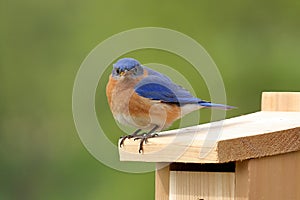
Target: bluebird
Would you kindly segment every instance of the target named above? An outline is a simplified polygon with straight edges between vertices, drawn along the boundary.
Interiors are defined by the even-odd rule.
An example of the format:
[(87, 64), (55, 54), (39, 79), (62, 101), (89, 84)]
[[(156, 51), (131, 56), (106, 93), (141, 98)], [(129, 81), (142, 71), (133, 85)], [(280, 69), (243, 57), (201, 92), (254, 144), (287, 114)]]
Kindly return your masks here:
[[(148, 139), (157, 136), (157, 132), (165, 129), (172, 125), (172, 123), (190, 112), (203, 108), (216, 108), (226, 110), (235, 108), (231, 106), (209, 102), (193, 96), (189, 91), (176, 84), (167, 76), (140, 64), (140, 62), (132, 58), (122, 58), (115, 63), (106, 88), (106, 94), (111, 111), (114, 117), (119, 123), (137, 128), (135, 132), (130, 135), (122, 136), (120, 143), (121, 148), (124, 144), (124, 140), (129, 139), (140, 140), (139, 153), (143, 152), (143, 143), (147, 144)], [(147, 132), (139, 134), (142, 130)]]

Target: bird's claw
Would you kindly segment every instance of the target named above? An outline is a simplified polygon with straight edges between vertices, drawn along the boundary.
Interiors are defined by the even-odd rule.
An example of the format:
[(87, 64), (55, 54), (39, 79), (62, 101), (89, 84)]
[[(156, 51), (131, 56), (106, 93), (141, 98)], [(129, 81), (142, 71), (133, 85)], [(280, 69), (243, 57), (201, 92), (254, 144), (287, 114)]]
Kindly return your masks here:
[(127, 138), (128, 139), (134, 138), (134, 141), (139, 139), (141, 140), (140, 142), (139, 149), (139, 153), (142, 153), (143, 151), (143, 145), (144, 143), (147, 144), (149, 138), (155, 137), (159, 135), (157, 133), (153, 133), (158, 127), (157, 125), (147, 133), (144, 133), (140, 135), (137, 134), (142, 130), (140, 129), (136, 130), (133, 134), (129, 135), (127, 135), (120, 137), (121, 139), (120, 143), (120, 147), (121, 149), (123, 145), (124, 147), (124, 142)]
[(121, 139), (120, 143), (120, 147), (121, 149), (123, 145), (124, 147), (124, 142), (126, 139), (130, 139), (134, 137), (131, 135), (124, 135), (126, 136), (121, 136), (120, 139)]
[(120, 142), (120, 149), (123, 145), (124, 147), (124, 142), (126, 139), (130, 139), (136, 137), (137, 135), (141, 130), (142, 129), (139, 129), (137, 130), (133, 133), (131, 135), (127, 135), (120, 137), (121, 141)]
[(139, 153), (143, 153), (143, 144), (147, 144), (148, 143), (148, 139), (151, 138), (158, 136), (158, 135), (157, 133), (153, 134), (145, 134), (147, 133), (140, 135), (135, 137), (134, 140), (135, 141), (140, 139), (141, 140), (139, 146)]

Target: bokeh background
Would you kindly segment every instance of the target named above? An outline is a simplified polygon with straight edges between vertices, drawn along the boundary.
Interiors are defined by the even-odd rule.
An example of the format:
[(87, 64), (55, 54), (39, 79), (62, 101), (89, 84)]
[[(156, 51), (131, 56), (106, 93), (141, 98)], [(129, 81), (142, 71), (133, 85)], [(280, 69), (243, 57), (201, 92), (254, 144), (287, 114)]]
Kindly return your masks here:
[[(0, 53), (0, 199), (31, 199), (63, 199), (92, 199), (154, 199), (154, 173), (138, 174), (130, 174), (116, 171), (105, 166), (92, 157), (81, 143), (74, 126), (72, 115), (72, 90), (74, 79), (81, 63), (87, 55), (98, 43), (119, 32), (138, 27), (155, 26), (173, 29), (188, 35), (203, 45), (218, 66), (224, 80), (229, 104), (238, 106), (239, 109), (229, 112), (228, 117), (236, 116), (260, 110), (260, 97), (262, 91), (300, 91), (300, 2), (295, 0), (262, 1), (254, 0), (205, 1), (187, 0), (143, 1), (139, 0), (85, 1), (54, 0), (50, 1), (36, 0), (17, 1), (0, 0), (0, 34), (1, 38)], [(197, 95), (209, 100), (209, 95), (201, 77), (194, 76), (191, 66), (184, 59), (166, 52), (155, 50), (143, 50), (129, 53), (125, 56), (132, 56), (144, 63), (156, 62), (171, 66), (185, 75), (196, 91)], [(97, 109), (100, 123), (104, 123), (109, 137), (115, 144), (122, 133), (115, 123), (108, 109), (104, 89), (107, 76), (100, 80), (96, 96)], [(203, 111), (202, 122), (209, 121), (209, 111)], [(110, 74), (108, 69), (106, 75)]]

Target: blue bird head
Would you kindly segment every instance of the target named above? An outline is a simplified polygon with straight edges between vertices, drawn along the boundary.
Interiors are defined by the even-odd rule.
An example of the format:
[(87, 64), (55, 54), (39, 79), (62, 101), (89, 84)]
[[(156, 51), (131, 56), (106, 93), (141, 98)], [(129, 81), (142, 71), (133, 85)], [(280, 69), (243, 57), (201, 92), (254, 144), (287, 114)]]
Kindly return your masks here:
[(123, 58), (119, 60), (114, 64), (113, 65), (112, 77), (117, 78), (124, 77), (128, 77), (135, 78), (141, 75), (143, 75), (143, 68), (139, 62), (139, 61), (136, 60), (132, 58)]

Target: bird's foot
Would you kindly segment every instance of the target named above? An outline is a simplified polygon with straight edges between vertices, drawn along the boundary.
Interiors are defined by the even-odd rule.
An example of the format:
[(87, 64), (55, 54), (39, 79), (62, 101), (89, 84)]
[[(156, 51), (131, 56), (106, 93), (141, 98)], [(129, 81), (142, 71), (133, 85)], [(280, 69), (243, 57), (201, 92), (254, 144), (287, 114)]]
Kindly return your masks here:
[(130, 139), (134, 137), (135, 136), (130, 135), (126, 135), (119, 138), (121, 139), (119, 146), (120, 144), (120, 147), (124, 146), (124, 142), (126, 139)]
[(137, 135), (141, 130), (142, 129), (139, 129), (137, 130), (132, 134), (131, 135), (127, 135), (120, 137), (121, 141), (120, 142), (120, 149), (123, 145), (124, 147), (124, 142), (126, 139), (130, 139), (136, 137)]
[(140, 142), (139, 149), (139, 153), (142, 153), (143, 151), (143, 145), (146, 144), (147, 144), (149, 138), (152, 138), (158, 136), (158, 134), (156, 133), (143, 133), (145, 134), (138, 135), (134, 137), (134, 141), (136, 140), (140, 140), (138, 139), (142, 140)]

